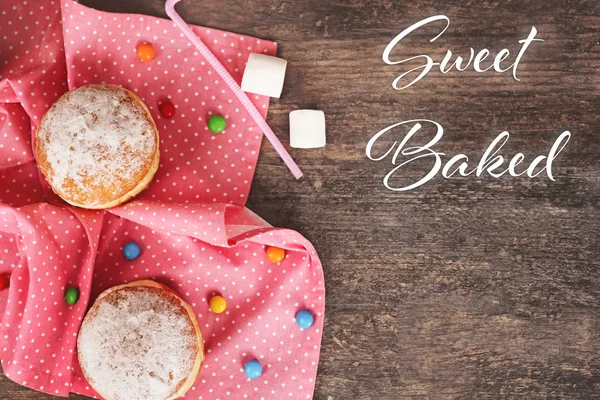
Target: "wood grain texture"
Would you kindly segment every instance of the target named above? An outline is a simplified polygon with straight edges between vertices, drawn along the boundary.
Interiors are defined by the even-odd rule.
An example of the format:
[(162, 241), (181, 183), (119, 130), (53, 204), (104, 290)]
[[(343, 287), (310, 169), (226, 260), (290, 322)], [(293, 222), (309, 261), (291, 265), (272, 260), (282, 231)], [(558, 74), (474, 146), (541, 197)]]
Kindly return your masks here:
[[(297, 183), (265, 140), (248, 206), (272, 224), (298, 230), (314, 243), (324, 264), (327, 290), (326, 321), (315, 398), (319, 400), (372, 399), (390, 400), (481, 399), (600, 399), (600, 118), (600, 3), (596, 0), (497, 1), (445, 0), (401, 1), (369, 0), (322, 1), (318, 0), (187, 0), (177, 7), (187, 21), (275, 40), (280, 44), (279, 55), (290, 62), (283, 98), (273, 101), (268, 121), (286, 144), (289, 111), (299, 108), (320, 108), (327, 114), (328, 144), (325, 149), (290, 151), (307, 176)], [(503, 154), (525, 153), (528, 159), (547, 152), (555, 138), (566, 129), (574, 135), (555, 165), (556, 183), (547, 178), (479, 177), (434, 181), (412, 192), (394, 193), (384, 188), (382, 178), (391, 167), (365, 158), (365, 144), (373, 134), (392, 123), (425, 117), (439, 122), (447, 129), (439, 150), (451, 155), (463, 152), (478, 160), (492, 139), (505, 129), (512, 134)], [(432, 27), (412, 36), (398, 52), (400, 58), (423, 53), (441, 59), (447, 49), (467, 56), (469, 47), (490, 49), (493, 54), (505, 47), (515, 52), (533, 25), (546, 42), (533, 44), (519, 66), (520, 83), (508, 74), (463, 72), (433, 73), (413, 87), (399, 93), (391, 88), (392, 79), (407, 69), (384, 65), (380, 56), (388, 42), (405, 28), (423, 18), (442, 13), (451, 18), (451, 28), (434, 44), (427, 41), (437, 30)], [(86, 5), (112, 12), (134, 12), (164, 17), (162, 0), (81, 0)], [(0, 399), (49, 399), (45, 395), (26, 390), (0, 376)], [(402, 173), (409, 180), (422, 176), (425, 170), (414, 167)]]

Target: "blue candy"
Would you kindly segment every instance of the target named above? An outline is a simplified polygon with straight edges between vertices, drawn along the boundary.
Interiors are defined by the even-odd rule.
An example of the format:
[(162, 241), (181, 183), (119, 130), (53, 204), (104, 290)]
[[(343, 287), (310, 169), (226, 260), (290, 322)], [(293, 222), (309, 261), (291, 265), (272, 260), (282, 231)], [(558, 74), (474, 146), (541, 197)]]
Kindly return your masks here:
[(314, 318), (310, 311), (305, 310), (301, 310), (303, 311), (299, 311), (296, 315), (296, 321), (299, 327), (305, 329), (309, 328), (313, 325), (314, 321)]
[(140, 247), (137, 243), (133, 242), (128, 242), (123, 248), (123, 254), (126, 259), (131, 261), (136, 259), (140, 256), (141, 252), (141, 248)]
[(262, 366), (257, 360), (251, 360), (246, 363), (244, 367), (244, 371), (247, 376), (252, 379), (253, 379), (257, 378), (261, 376), (263, 371)]

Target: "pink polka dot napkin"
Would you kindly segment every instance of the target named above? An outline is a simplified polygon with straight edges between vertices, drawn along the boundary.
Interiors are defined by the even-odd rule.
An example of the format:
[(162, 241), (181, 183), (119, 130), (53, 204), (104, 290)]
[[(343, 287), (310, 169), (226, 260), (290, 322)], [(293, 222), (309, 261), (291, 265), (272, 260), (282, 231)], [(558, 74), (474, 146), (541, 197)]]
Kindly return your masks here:
[[(0, 13), (0, 274), (10, 274), (10, 288), (0, 292), (0, 359), (5, 374), (19, 384), (62, 397), (72, 392), (95, 396), (79, 369), (76, 351), (77, 331), (88, 307), (101, 291), (115, 285), (142, 279), (154, 279), (171, 287), (193, 306), (204, 335), (207, 357), (202, 372), (185, 399), (311, 399), (314, 389), (324, 317), (324, 285), (321, 265), (313, 246), (297, 232), (274, 228), (244, 207), (253, 176), (262, 136), (242, 106), (171, 21), (146, 16), (104, 13), (81, 6), (72, 0), (3, 1)], [(132, 90), (146, 102), (161, 133), (161, 165), (150, 187), (130, 203), (106, 212), (83, 210), (68, 206), (54, 195), (38, 170), (32, 150), (32, 137), (41, 118), (54, 101), (67, 90), (91, 83), (113, 83)], [(276, 54), (275, 43), (217, 30), (194, 26), (195, 31), (239, 82), (250, 52)], [(212, 135), (205, 124), (214, 113), (224, 115), (228, 123), (225, 134)], [(136, 46), (147, 41), (158, 51), (155, 60), (142, 63), (136, 55)], [(216, 315), (208, 308), (208, 299), (216, 293), (226, 298), (229, 306), (224, 314)], [(242, 366), (253, 358), (262, 363), (264, 374), (256, 379), (247, 379)], [(310, 329), (299, 329), (294, 315), (305, 308), (312, 312), (316, 321)], [(123, 245), (131, 241), (139, 243), (143, 252), (136, 261), (127, 261), (122, 254)], [(286, 248), (286, 258), (278, 264), (269, 262), (264, 251), (270, 245)], [(74, 285), (82, 292), (79, 302), (71, 307), (64, 302), (64, 291)], [(158, 105), (167, 99), (177, 107), (173, 119), (164, 119), (158, 111)], [(253, 101), (266, 116), (268, 98), (253, 95)]]

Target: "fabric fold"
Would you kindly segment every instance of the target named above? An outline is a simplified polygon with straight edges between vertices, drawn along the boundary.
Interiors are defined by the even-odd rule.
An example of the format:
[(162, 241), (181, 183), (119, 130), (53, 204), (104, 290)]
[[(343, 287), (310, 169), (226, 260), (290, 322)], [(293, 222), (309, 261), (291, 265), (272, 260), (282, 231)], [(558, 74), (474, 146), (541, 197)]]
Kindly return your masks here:
[[(89, 304), (105, 289), (123, 283), (150, 278), (172, 287), (193, 307), (204, 335), (207, 357), (199, 379), (185, 398), (244, 398), (251, 399), (312, 398), (322, 335), (325, 298), (322, 267), (311, 243), (295, 231), (274, 228), (245, 206), (263, 136), (234, 97), (170, 21), (142, 15), (104, 13), (83, 6), (72, 0), (5, 0), (0, 18), (0, 170), (0, 274), (10, 274), (10, 288), (0, 292), (0, 360), (5, 375), (21, 385), (58, 396), (67, 396), (71, 392), (97, 397), (84, 378), (77, 362), (76, 335)], [(160, 132), (161, 164), (152, 184), (132, 202), (107, 211), (90, 211), (69, 206), (52, 192), (36, 165), (32, 148), (34, 131), (46, 110), (68, 89), (91, 83), (109, 83), (123, 86), (137, 93), (148, 106)], [(241, 80), (247, 58), (253, 52), (275, 55), (276, 43), (205, 27), (193, 27), (234, 77)], [(251, 381), (243, 374), (243, 364), (254, 357), (264, 365), (263, 379)], [(228, 127), (223, 135), (213, 135), (206, 126), (207, 118), (217, 113), (227, 118)], [(142, 62), (136, 57), (135, 47), (143, 41), (154, 44), (158, 56), (151, 62)], [(303, 331), (295, 324), (295, 314), (305, 308), (315, 315), (315, 326)], [(224, 315), (212, 314), (207, 301), (216, 294), (226, 297), (228, 306)], [(129, 262), (122, 254), (123, 245), (133, 240), (142, 250), (139, 258)], [(265, 255), (268, 245), (286, 249), (286, 260), (272, 264)], [(169, 120), (159, 115), (158, 103), (168, 100), (176, 105), (176, 115)], [(69, 286), (80, 289), (79, 301), (71, 307), (64, 301), (64, 293)], [(256, 106), (266, 116), (270, 99), (253, 95)]]
[[(0, 331), (2, 354), (1, 358), (3, 370), (8, 377), (23, 385), (58, 395), (69, 395), (77, 332), (89, 301), (95, 258), (94, 247), (79, 219), (68, 209), (43, 203), (17, 208), (0, 205), (0, 229), (15, 236), (19, 253), (19, 264), (11, 271), (10, 288)], [(82, 299), (74, 306), (67, 305), (62, 299), (65, 290), (72, 286), (79, 287)]]

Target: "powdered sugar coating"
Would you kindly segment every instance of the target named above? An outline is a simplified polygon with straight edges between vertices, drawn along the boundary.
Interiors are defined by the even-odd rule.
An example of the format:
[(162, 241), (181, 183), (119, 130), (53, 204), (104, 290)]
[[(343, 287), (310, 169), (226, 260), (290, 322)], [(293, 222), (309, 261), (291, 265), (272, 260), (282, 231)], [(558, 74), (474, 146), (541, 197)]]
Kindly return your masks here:
[(111, 400), (165, 400), (172, 396), (182, 385), (192, 371), (199, 350), (195, 330), (185, 309), (175, 295), (163, 289), (144, 287), (132, 287), (110, 293), (98, 301), (90, 310), (79, 333), (78, 348), (80, 364), (90, 384), (104, 397)]
[(37, 155), (42, 171), (55, 191), (66, 200), (93, 207), (115, 200), (133, 190), (146, 175), (157, 152), (156, 128), (140, 100), (130, 92), (113, 85), (89, 85), (70, 91), (59, 99), (44, 117), (37, 132)]

